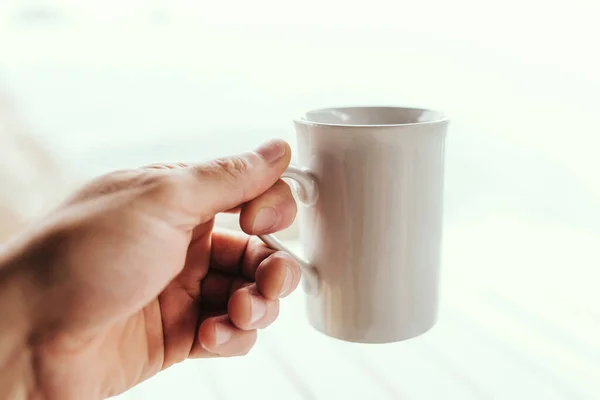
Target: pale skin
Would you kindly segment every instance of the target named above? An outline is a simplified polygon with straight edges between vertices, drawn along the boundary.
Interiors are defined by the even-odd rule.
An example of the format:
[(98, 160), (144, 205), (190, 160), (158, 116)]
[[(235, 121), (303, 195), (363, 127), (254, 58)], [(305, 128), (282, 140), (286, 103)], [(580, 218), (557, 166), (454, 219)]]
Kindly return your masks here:
[[(269, 249), (253, 235), (276, 232), (290, 225), (295, 218), (296, 206), (288, 186), (279, 178), (290, 162), (291, 151), (287, 143), (274, 139), (254, 151), (201, 164), (160, 164), (108, 174), (93, 181), (74, 194), (52, 213), (0, 250), (0, 399), (72, 400), (103, 399), (121, 393), (174, 364), (189, 358), (231, 357), (247, 354), (256, 342), (258, 330), (265, 328), (277, 318), (280, 300), (297, 288), (301, 275), (298, 265), (286, 254)], [(245, 234), (219, 231), (214, 228), (214, 216), (222, 212), (239, 212), (241, 227)]]

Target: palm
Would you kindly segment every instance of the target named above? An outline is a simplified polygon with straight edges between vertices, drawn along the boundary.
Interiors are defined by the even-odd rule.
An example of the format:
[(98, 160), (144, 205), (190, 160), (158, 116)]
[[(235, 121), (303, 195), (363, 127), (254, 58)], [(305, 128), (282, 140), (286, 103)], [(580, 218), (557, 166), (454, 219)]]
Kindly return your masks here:
[[(68, 368), (61, 374), (78, 385), (70, 385), (68, 398), (77, 393), (77, 387), (88, 388), (98, 382), (97, 368), (111, 372), (111, 382), (107, 382), (109, 394), (117, 394), (173, 364), (189, 358), (216, 356), (204, 349), (198, 338), (198, 327), (203, 320), (218, 314), (229, 320), (227, 307), (232, 293), (254, 281), (254, 275), (259, 263), (274, 252), (257, 241), (248, 243), (248, 238), (244, 236), (213, 232), (211, 222), (196, 227), (192, 234), (174, 230), (163, 233), (160, 228), (145, 226), (145, 234), (151, 238), (171, 237), (169, 241), (150, 241), (143, 247), (132, 247), (123, 240), (118, 240), (124, 247), (112, 248), (112, 254), (127, 254), (125, 258), (142, 259), (144, 264), (138, 268), (130, 265), (128, 269), (144, 273), (127, 277), (138, 283), (145, 280), (147, 285), (134, 293), (117, 289), (135, 286), (121, 279), (121, 284), (113, 288), (114, 302), (96, 303), (97, 315), (111, 315), (104, 323), (96, 318), (93, 335), (82, 335), (75, 330), (70, 337), (62, 338), (61, 343), (80, 343), (79, 336), (86, 337), (82, 345), (71, 349), (60, 346), (48, 347), (45, 351), (51, 355), (52, 364), (57, 361)], [(161, 291), (156, 289), (164, 278), (160, 274), (181, 269), (182, 264), (183, 268)], [(248, 331), (246, 342), (255, 340), (255, 331)], [(147, 300), (144, 296), (152, 291), (161, 293)], [(124, 238), (131, 234), (121, 229), (117, 232)], [(270, 310), (276, 313), (278, 306), (274, 300)], [(187, 247), (187, 256), (183, 261), (178, 254), (186, 254)], [(90, 370), (89, 365), (95, 365), (96, 369)], [(75, 299), (74, 304), (82, 303)]]

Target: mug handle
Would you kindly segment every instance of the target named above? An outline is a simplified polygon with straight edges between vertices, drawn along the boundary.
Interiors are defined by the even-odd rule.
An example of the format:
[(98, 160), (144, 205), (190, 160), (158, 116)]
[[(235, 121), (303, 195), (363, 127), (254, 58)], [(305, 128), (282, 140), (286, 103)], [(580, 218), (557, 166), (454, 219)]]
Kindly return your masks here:
[[(318, 198), (318, 189), (316, 180), (313, 174), (307, 169), (290, 165), (282, 175), (282, 178), (288, 178), (294, 180), (297, 184), (295, 188), (299, 203), (306, 207), (311, 207), (315, 205)], [(320, 282), (316, 268), (308, 261), (297, 255), (293, 252), (272, 234), (257, 235), (266, 245), (275, 250), (285, 252), (291, 256), (299, 265), (302, 271), (305, 282), (305, 291), (308, 293), (315, 293), (318, 291)]]

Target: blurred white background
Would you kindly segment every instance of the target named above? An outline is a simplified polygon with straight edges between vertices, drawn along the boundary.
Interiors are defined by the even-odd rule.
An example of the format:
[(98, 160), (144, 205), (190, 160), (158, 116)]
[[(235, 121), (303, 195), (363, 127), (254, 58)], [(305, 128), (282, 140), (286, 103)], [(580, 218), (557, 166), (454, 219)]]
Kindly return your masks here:
[[(446, 219), (442, 313), (438, 327), (419, 339), (387, 346), (356, 346), (330, 340), (310, 330), (304, 316), (302, 293), (295, 293), (283, 307), (280, 321), (263, 333), (254, 352), (244, 359), (186, 362), (141, 385), (121, 398), (288, 399), (439, 399), (600, 399), (600, 121), (600, 3), (595, 0), (486, 2), (471, 0), (368, 1), (310, 0), (293, 3), (269, 0), (224, 2), (169, 0), (138, 1), (0, 0), (0, 98), (12, 106), (11, 116), (60, 163), (61, 173), (76, 181), (114, 169), (160, 161), (201, 160), (251, 148), (266, 138), (281, 137), (295, 143), (290, 119), (313, 107), (372, 104), (417, 106), (441, 109), (453, 119), (447, 145)], [(37, 200), (40, 210), (53, 191), (51, 184), (45, 192), (22, 193)], [(0, 182), (5, 192), (14, 191), (21, 170), (12, 168), (13, 181)]]

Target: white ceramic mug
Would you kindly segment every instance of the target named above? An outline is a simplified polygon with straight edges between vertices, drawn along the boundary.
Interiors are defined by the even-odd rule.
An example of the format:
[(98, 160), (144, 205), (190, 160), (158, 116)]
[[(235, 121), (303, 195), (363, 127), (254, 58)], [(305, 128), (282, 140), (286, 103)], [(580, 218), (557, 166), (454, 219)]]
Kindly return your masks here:
[[(444, 148), (448, 119), (439, 112), (421, 109), (396, 107), (346, 107), (311, 111), (294, 122), (297, 134), (299, 167), (291, 166), (283, 177), (295, 179), (299, 202), (304, 205), (299, 211), (302, 243), (307, 260), (294, 255), (302, 266), (307, 294), (309, 320), (312, 326), (326, 335), (347, 341), (365, 343), (386, 343), (404, 340), (420, 335), (434, 326), (437, 319), (438, 304), (444, 170)], [(264, 235), (260, 238), (268, 245), (279, 250), (290, 251), (272, 235)]]

